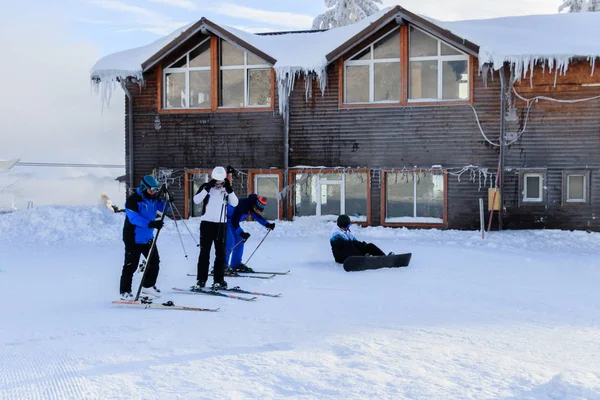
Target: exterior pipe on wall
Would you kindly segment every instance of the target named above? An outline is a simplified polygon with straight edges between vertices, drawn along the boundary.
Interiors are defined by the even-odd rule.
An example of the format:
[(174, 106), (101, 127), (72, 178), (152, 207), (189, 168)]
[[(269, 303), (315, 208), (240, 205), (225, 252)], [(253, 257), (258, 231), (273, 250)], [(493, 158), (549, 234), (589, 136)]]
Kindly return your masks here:
[[(283, 117), (284, 119), (284, 155), (283, 164), (284, 168), (283, 179), (283, 187), (287, 189), (289, 184), (288, 180), (289, 158), (289, 119), (290, 115), (289, 106), (289, 96), (288, 98), (287, 106), (285, 108)], [(283, 217), (287, 220), (291, 219), (291, 217), (288, 213), (288, 208), (289, 196), (285, 196), (282, 200), (283, 210)], [(287, 190), (284, 192), (289, 193)]]
[(505, 136), (505, 128), (506, 98), (507, 96), (505, 70), (504, 66), (500, 68), (501, 91), (500, 116), (500, 128), (499, 143), (500, 147), (499, 162), (499, 176), (500, 206), (498, 218), (499, 230), (503, 230), (503, 211), (504, 205), (503, 201), (504, 195), (504, 158), (505, 154), (504, 150)]

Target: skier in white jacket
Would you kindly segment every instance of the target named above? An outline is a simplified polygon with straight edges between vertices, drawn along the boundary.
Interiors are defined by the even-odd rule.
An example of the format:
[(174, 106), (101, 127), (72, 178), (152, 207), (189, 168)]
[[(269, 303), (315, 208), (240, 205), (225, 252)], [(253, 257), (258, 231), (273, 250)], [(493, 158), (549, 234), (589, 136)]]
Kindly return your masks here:
[(200, 251), (197, 268), (197, 283), (191, 290), (199, 290), (205, 287), (208, 277), (211, 247), (214, 241), (216, 253), (213, 272), (213, 289), (227, 288), (227, 283), (224, 279), (225, 258), (227, 230), (227, 203), (235, 207), (238, 203), (238, 199), (227, 176), (226, 170), (220, 166), (216, 166), (212, 172), (210, 181), (203, 184), (193, 198), (195, 204), (203, 204), (202, 215), (200, 227)]

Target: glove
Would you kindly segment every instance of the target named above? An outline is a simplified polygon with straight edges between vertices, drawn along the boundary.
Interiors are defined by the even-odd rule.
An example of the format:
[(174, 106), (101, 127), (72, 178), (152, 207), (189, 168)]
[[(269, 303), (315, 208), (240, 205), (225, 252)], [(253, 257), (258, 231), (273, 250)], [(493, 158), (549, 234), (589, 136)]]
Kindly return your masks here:
[(213, 179), (212, 180), (208, 182), (204, 188), (207, 192), (210, 192), (211, 189), (216, 186), (216, 181), (217, 180)]
[(241, 232), (240, 235), (244, 243), (245, 242), (246, 242), (251, 235), (249, 233), (245, 232)]
[(266, 228), (270, 230), (274, 230), (275, 226), (275, 223), (267, 223), (265, 226)]
[(231, 194), (233, 191), (233, 187), (232, 189), (231, 183), (228, 178), (225, 178), (223, 186), (226, 190), (228, 194)]
[(159, 220), (154, 220), (150, 222), (149, 221), (148, 228), (155, 228), (160, 230), (163, 227), (164, 223), (163, 221)]

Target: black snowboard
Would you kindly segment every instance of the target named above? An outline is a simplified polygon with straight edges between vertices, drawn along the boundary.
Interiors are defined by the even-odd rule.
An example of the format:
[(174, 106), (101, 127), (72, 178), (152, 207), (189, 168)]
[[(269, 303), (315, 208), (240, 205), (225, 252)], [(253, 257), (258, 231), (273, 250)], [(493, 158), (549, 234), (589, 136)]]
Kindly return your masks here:
[(346, 259), (343, 264), (344, 270), (349, 272), (354, 271), (360, 271), (384, 268), (404, 267), (408, 266), (412, 255), (412, 253), (408, 253), (404, 254), (387, 256), (351, 256)]

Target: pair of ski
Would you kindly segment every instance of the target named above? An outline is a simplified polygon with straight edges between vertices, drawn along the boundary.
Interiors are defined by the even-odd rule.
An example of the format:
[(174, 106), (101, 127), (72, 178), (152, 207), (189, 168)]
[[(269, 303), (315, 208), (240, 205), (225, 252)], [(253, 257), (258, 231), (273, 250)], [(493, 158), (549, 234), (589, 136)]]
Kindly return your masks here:
[[(231, 274), (225, 274), (226, 277), (237, 278), (241, 278), (264, 279), (271, 279), (278, 275), (286, 275), (290, 273), (290, 270), (284, 272), (265, 272), (261, 271), (247, 272), (235, 272)], [(196, 277), (196, 274), (187, 274), (187, 276)], [(212, 272), (209, 276), (213, 276)], [(269, 275), (267, 276), (260, 276), (262, 275)]]
[[(196, 290), (188, 289), (184, 289), (175, 287), (171, 290), (191, 294), (201, 294), (210, 295), (229, 298), (244, 301), (255, 301), (257, 298), (257, 296), (274, 297), (281, 297), (281, 293), (277, 294), (273, 294), (253, 291), (244, 290), (237, 286), (232, 288), (220, 288), (216, 290), (209, 288), (204, 288)], [(248, 297), (235, 295), (230, 293), (236, 293), (254, 295), (254, 297)], [(227, 291), (228, 293), (222, 293)]]
[(138, 301), (129, 301), (121, 300), (113, 301), (113, 304), (118, 305), (138, 308), (142, 308), (149, 309), (147, 308), (160, 309), (169, 309), (174, 310), (193, 311), (218, 312), (219, 308), (201, 308), (195, 307), (181, 306), (175, 305), (172, 301), (168, 301), (163, 303), (153, 303), (151, 299), (146, 298), (142, 298)]

